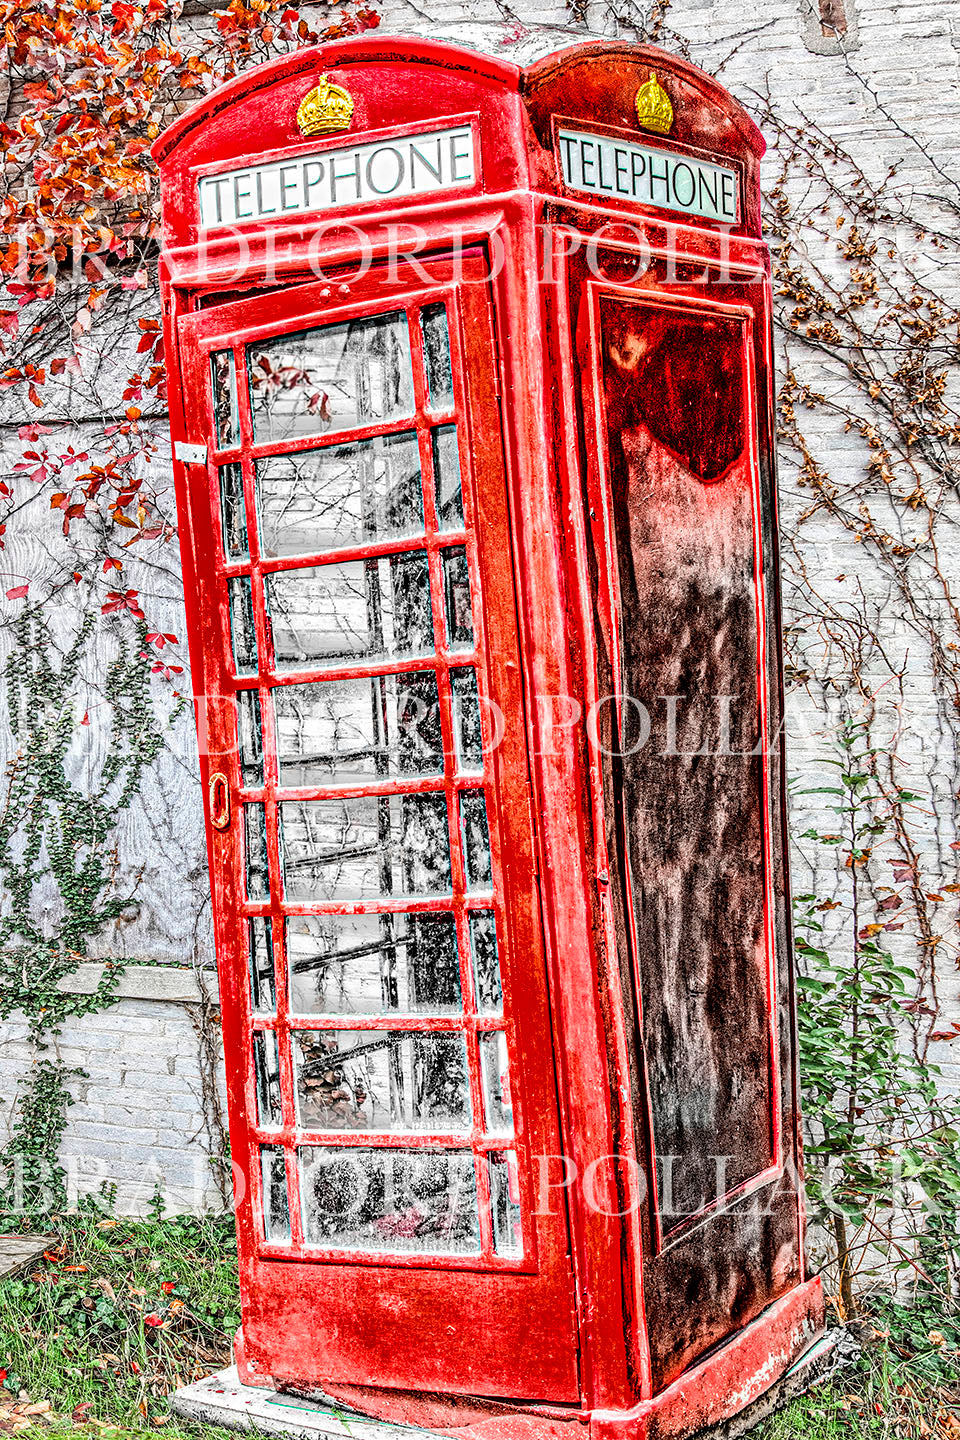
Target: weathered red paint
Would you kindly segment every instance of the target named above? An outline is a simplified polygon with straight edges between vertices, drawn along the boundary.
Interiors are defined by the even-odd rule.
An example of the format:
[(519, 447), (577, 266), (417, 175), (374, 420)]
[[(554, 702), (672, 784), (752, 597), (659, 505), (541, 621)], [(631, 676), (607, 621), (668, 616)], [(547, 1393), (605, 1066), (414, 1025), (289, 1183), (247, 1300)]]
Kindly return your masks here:
[[(302, 52), (245, 74), (186, 112), (156, 144), (164, 191), (163, 291), (174, 441), (208, 446), (208, 464), (175, 464), (208, 835), (237, 1193), (243, 1323), (237, 1357), (247, 1382), (323, 1390), (367, 1413), (465, 1435), (547, 1440), (588, 1424), (597, 1440), (684, 1437), (748, 1405), (794, 1361), (823, 1323), (819, 1282), (805, 1279), (785, 846), (769, 268), (759, 226), (760, 133), (712, 79), (658, 49), (601, 43), (579, 46), (525, 69), (444, 44), (378, 36)], [(457, 125), (473, 128), (477, 181), (446, 192), (201, 231), (197, 178), (375, 139), (387, 142)], [(297, 1015), (286, 926), (356, 916), (356, 934), (436, 936), (457, 925), (460, 1008)], [(414, 532), (358, 534), (286, 549), (265, 539), (263, 475), (270, 457), (316, 469), (339, 446), (372, 444), (409, 445), (425, 482)], [(298, 434), (274, 436), (261, 361), (301, 332), (376, 316), (409, 360), (412, 387), (394, 419), (369, 415), (331, 436), (312, 424), (329, 399), (315, 394)], [(367, 774), (285, 772), (290, 709), (360, 675), (438, 696), (428, 723), (447, 757), (441, 769), (394, 771), (382, 740)], [(307, 842), (324, 804), (347, 797), (382, 819), (395, 795), (404, 836), (419, 814), (422, 846), (449, 846), (449, 883), (401, 902), (381, 877), (378, 898), (282, 886), (281, 825)], [(611, 193), (567, 189), (558, 164), (560, 126), (732, 168), (740, 196), (734, 224), (690, 217)], [(315, 584), (305, 622), (342, 571), (364, 589), (421, 605), (425, 640), (403, 659), (297, 651), (295, 585)], [(365, 1128), (366, 1096), (335, 1055), (418, 1054), (419, 1072), (463, 1045), (461, 1128), (411, 1134)], [(321, 1247), (308, 1231), (355, 1157), (372, 1146), (421, 1200), (365, 1220), (384, 1248)], [(459, 1254), (403, 1250), (400, 1236), (455, 1233), (423, 1176), (454, 1174), (477, 1195), (476, 1232)], [(294, 117), (323, 72), (356, 101), (350, 130), (304, 141)], [(508, 1051), (515, 1133), (507, 1140), (485, 1113), (480, 1056), (502, 1031)], [(503, 1018), (474, 995), (468, 940), (492, 906), (502, 975)], [(483, 708), (483, 775), (454, 756), (464, 669), (476, 669)], [(428, 394), (424, 308), (446, 305), (453, 387), (440, 404)], [(441, 428), (458, 425), (463, 520), (442, 516), (432, 476)], [(452, 815), (475, 813), (482, 782), (489, 824), (490, 878), (478, 883)], [(638, 129), (634, 97), (655, 69), (676, 115), (666, 139)], [(274, 993), (254, 1014), (246, 965), (256, 932)], [(248, 352), (229, 434), (214, 423), (213, 363), (221, 402)], [(237, 724), (262, 720), (262, 751), (242, 774)], [(497, 1212), (522, 1230), (522, 1255), (497, 1233), (490, 1187), (499, 1168)], [(233, 626), (255, 653), (249, 675), (238, 674), (230, 646)], [(654, 750), (639, 743), (637, 697), (657, 716)], [(695, 721), (657, 696), (713, 696)], [(296, 1174), (303, 1136), (322, 1154), (301, 1191)], [(267, 1238), (264, 1185), (272, 1214), (287, 1184), (289, 1214)], [(263, 1060), (265, 1123), (254, 1086), (253, 1047)], [(394, 957), (402, 944), (381, 939), (352, 950)], [(705, 715), (720, 754), (698, 758)], [(325, 874), (316, 847), (299, 856), (311, 875)]]

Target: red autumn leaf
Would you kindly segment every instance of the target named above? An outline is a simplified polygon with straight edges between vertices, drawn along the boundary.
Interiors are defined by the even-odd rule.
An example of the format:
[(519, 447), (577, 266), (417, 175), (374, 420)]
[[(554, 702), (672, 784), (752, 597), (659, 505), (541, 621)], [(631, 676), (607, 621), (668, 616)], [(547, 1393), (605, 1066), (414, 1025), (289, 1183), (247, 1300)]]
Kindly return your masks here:
[(166, 1294), (171, 1294), (174, 1290), (176, 1286), (176, 1281), (165, 1281), (161, 1283), (161, 1290)]
[(14, 600), (26, 597), (29, 589), (29, 582), (26, 584), (6, 590), (6, 598), (10, 600)]
[(162, 1328), (165, 1322), (162, 1317), (154, 1313), (144, 1316), (144, 1325), (154, 1328)]

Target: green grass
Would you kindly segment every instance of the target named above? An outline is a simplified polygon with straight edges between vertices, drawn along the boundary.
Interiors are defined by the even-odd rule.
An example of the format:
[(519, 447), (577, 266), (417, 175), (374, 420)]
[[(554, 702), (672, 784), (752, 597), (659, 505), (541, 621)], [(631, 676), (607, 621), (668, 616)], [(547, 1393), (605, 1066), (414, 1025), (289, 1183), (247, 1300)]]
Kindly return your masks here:
[[(142, 1440), (146, 1432), (176, 1440), (228, 1440), (234, 1432), (184, 1423), (169, 1414), (168, 1397), (175, 1388), (229, 1364), (231, 1338), (239, 1322), (234, 1231), (231, 1220), (187, 1217), (121, 1221), (92, 1212), (45, 1222), (44, 1231), (54, 1236), (43, 1259), (30, 1272), (0, 1282), (0, 1369), (8, 1372), (0, 1387), (0, 1434), (9, 1433), (11, 1412), (22, 1393), (32, 1402), (48, 1401), (52, 1410), (29, 1429), (15, 1430), (26, 1440), (40, 1440), (40, 1434), (60, 1440)], [(754, 1432), (758, 1440), (960, 1440), (960, 1396), (957, 1391), (960, 1322), (928, 1306), (910, 1309), (876, 1303), (862, 1359), (829, 1383), (817, 1388)]]
[(937, 1330), (935, 1344), (915, 1325), (907, 1325), (892, 1333), (867, 1323), (859, 1328), (863, 1331), (863, 1349), (860, 1359), (831, 1380), (811, 1390), (756, 1431), (754, 1440), (922, 1440), (960, 1440), (960, 1392), (957, 1388), (957, 1355)]
[(45, 1223), (44, 1231), (55, 1236), (45, 1256), (31, 1272), (0, 1281), (0, 1370), (8, 1371), (0, 1391), (15, 1399), (22, 1390), (35, 1402), (49, 1400), (54, 1413), (70, 1419), (109, 1422), (123, 1430), (163, 1429), (172, 1436), (190, 1433), (170, 1418), (167, 1399), (173, 1389), (229, 1364), (231, 1340), (239, 1320), (233, 1221), (188, 1217), (129, 1222), (86, 1213)]

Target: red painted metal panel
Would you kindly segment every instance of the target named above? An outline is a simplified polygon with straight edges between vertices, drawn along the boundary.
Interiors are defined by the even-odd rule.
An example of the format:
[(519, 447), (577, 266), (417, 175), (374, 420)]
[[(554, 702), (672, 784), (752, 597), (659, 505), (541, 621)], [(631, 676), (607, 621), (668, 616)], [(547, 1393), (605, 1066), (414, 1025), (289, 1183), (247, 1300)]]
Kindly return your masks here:
[[(761, 463), (755, 370), (764, 364), (766, 286), (718, 279), (708, 286), (669, 285), (665, 268), (655, 262), (632, 287), (633, 256), (610, 248), (590, 275), (583, 266), (570, 277), (588, 450), (588, 504), (595, 532), (598, 693), (617, 697), (598, 724), (600, 786), (607, 832), (611, 941), (631, 986), (641, 1058), (637, 1118), (651, 1183), (642, 1285), (654, 1389), (800, 1279), (791, 1023), (779, 1013), (778, 990), (789, 991), (779, 778), (781, 741), (777, 667), (767, 630), (767, 594), (776, 577), (764, 545), (769, 478)], [(697, 1308), (676, 1307), (674, 1297), (696, 1286)]]

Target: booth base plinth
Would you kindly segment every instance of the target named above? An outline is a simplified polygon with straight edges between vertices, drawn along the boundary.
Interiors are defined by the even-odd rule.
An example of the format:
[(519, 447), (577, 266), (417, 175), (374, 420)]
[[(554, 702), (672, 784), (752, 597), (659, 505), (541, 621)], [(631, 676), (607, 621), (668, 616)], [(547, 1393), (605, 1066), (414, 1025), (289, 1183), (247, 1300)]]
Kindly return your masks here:
[[(341, 1440), (422, 1440), (442, 1432), (360, 1417), (356, 1412), (241, 1383), (235, 1366), (174, 1392), (170, 1408), (183, 1418), (231, 1429), (304, 1440), (317, 1440), (329, 1436)], [(832, 1374), (845, 1359), (843, 1352), (848, 1332), (835, 1330), (814, 1345), (793, 1368), (752, 1405), (731, 1420), (697, 1433), (691, 1440), (737, 1440), (788, 1403)]]
[[(625, 1413), (564, 1411), (561, 1407), (525, 1410), (467, 1397), (458, 1400), (448, 1396), (446, 1423), (427, 1426), (404, 1422), (398, 1414), (393, 1420), (377, 1419), (318, 1391), (306, 1396), (243, 1384), (235, 1366), (179, 1390), (171, 1398), (172, 1411), (186, 1418), (233, 1429), (314, 1440), (329, 1436), (339, 1440), (424, 1440), (448, 1435), (456, 1440), (608, 1440), (612, 1434), (646, 1440), (738, 1440), (799, 1395), (826, 1379), (848, 1361), (857, 1348), (846, 1330), (833, 1330), (815, 1340), (762, 1392), (753, 1396), (736, 1414), (699, 1428), (684, 1423), (672, 1405)], [(697, 1411), (694, 1403), (687, 1412), (688, 1420)]]

